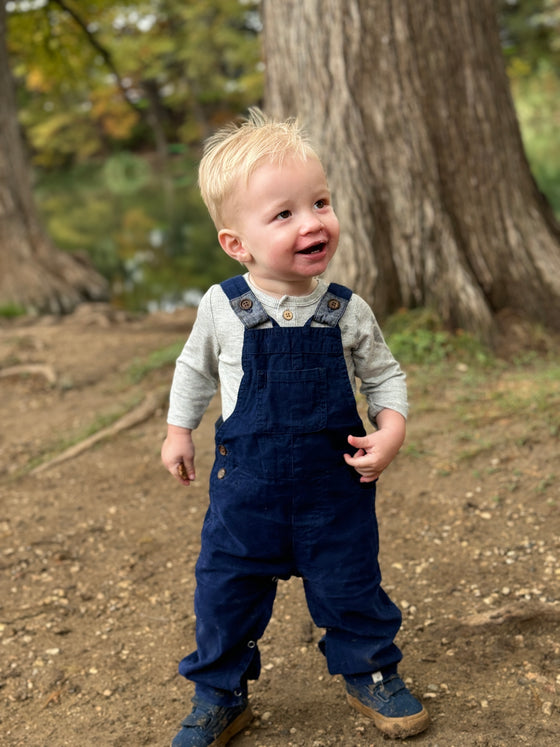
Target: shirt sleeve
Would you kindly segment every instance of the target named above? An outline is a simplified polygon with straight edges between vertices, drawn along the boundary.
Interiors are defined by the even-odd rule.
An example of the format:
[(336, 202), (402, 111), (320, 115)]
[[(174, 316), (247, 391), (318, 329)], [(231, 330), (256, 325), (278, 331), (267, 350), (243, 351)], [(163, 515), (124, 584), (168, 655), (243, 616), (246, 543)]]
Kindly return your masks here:
[(368, 406), (368, 419), (375, 426), (378, 413), (385, 408), (397, 411), (406, 418), (408, 413), (406, 378), (405, 374), (389, 349), (373, 312), (367, 303), (354, 293), (348, 310), (354, 318), (349, 320), (353, 327), (352, 357), (356, 376), (361, 380), (360, 392), (365, 396)]
[(183, 349), (177, 360), (170, 393), (170, 400), (167, 420), (168, 424), (193, 429), (197, 428), (218, 386), (218, 368), (219, 346), (216, 334), (212, 310), (212, 296), (217, 291), (213, 285), (201, 300), (194, 325)]

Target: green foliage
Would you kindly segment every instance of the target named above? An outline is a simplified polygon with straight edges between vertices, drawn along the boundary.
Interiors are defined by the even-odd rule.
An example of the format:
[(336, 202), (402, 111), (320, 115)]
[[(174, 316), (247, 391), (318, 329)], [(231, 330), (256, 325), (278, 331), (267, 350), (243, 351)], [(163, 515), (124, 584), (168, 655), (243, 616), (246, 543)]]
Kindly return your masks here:
[[(103, 113), (94, 110), (102, 91), (112, 91), (114, 116), (122, 120), (126, 106), (120, 96), (115, 96), (115, 84), (101, 55), (92, 43), (88, 43), (86, 35), (71, 14), (62, 10), (54, 0), (42, 4), (38, 3), (31, 7), (29, 3), (14, 2), (15, 9), (8, 16), (8, 45), (18, 92), (20, 116), (38, 165), (59, 167), (69, 162), (80, 162), (103, 150), (106, 145), (107, 135)], [(83, 19), (91, 25), (91, 39), (96, 39), (95, 24), (114, 5), (108, 0), (98, 0), (88, 3), (86, 8), (78, 2), (70, 0), (67, 5), (79, 15), (87, 12), (92, 15)], [(127, 0), (122, 0), (121, 5), (127, 5)]]
[(491, 353), (471, 335), (462, 331), (451, 332), (445, 329), (436, 313), (428, 309), (418, 309), (409, 311), (402, 311), (390, 317), (384, 326), (388, 343), (394, 355), (403, 365), (414, 364), (435, 364), (450, 359), (471, 364), (485, 365), (491, 362)]
[(560, 24), (560, 6), (557, 0), (500, 0), (499, 7), (499, 14), (502, 32), (502, 44), (507, 59), (511, 61), (515, 60), (522, 61), (528, 73), (536, 71), (544, 60), (558, 73), (560, 69), (560, 44), (559, 40)]
[(107, 155), (115, 148), (158, 148), (160, 153), (168, 142), (198, 143), (216, 123), (230, 118), (261, 99), (263, 86), (257, 14), (258, 0), (141, 0), (121, 0), (117, 4), (108, 0), (66, 0), (67, 12), (54, 0), (33, 6), (17, 0), (10, 3), (8, 44), (18, 88), (20, 115), (37, 165), (59, 168), (71, 162), (80, 163), (95, 155)]
[(103, 174), (106, 185), (109, 191), (116, 195), (121, 195), (134, 194), (137, 192), (149, 182), (151, 177), (149, 164), (145, 160), (128, 152), (121, 152), (107, 159), (103, 166)]
[(560, 122), (560, 4), (555, 0), (501, 0), (500, 15), (503, 33), (503, 43), (514, 100), (527, 156), (537, 183), (560, 218), (560, 151), (559, 144)]
[[(187, 156), (197, 159), (200, 141), (216, 126), (261, 100), (264, 80), (259, 37), (259, 0), (66, 0), (67, 12), (54, 0), (36, 3), (13, 0), (8, 4), (8, 44), (18, 93), (20, 118), (36, 166), (57, 174), (38, 173), (37, 196), (54, 242), (69, 250), (86, 249), (96, 265), (111, 281), (121, 304), (142, 309), (153, 299), (178, 302), (185, 288), (203, 289), (239, 269), (217, 246), (215, 231), (193, 186), (196, 176)], [(560, 129), (560, 6), (556, 0), (503, 0), (499, 3), (503, 45), (527, 154), (536, 179), (560, 217), (560, 163), (558, 140)], [(465, 335), (453, 335), (437, 326), (420, 325), (415, 329), (399, 329), (393, 342), (409, 360), (440, 361), (460, 351), (464, 359), (483, 360), (486, 355)], [(144, 154), (158, 152), (158, 171), (149, 167)]]
[(542, 62), (530, 76), (512, 74), (512, 88), (526, 153), (536, 180), (557, 214), (560, 218), (560, 157), (559, 153), (560, 111), (560, 76), (549, 64)]

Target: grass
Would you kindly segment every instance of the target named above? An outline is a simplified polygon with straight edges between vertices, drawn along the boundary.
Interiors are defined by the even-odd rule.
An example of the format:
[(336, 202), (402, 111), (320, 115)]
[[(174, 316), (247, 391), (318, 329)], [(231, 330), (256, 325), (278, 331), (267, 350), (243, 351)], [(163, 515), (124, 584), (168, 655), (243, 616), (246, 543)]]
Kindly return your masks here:
[(79, 428), (76, 432), (70, 435), (59, 439), (50, 446), (40, 455), (29, 461), (25, 466), (25, 472), (31, 471), (38, 466), (91, 436), (110, 426), (136, 406), (138, 405), (141, 399), (141, 395), (135, 394), (125, 403), (118, 408), (105, 412), (98, 413), (93, 420)]
[[(411, 315), (403, 313), (386, 325), (389, 346), (407, 373), (411, 413), (409, 435), (402, 452), (416, 461), (429, 460), (434, 477), (449, 481), (450, 489), (456, 489), (452, 476), (472, 469), (472, 481), (486, 486), (486, 500), (494, 507), (502, 506), (512, 494), (520, 496), (522, 491), (556, 507), (555, 488), (557, 477), (554, 468), (560, 430), (560, 350), (549, 340), (544, 352), (523, 354), (506, 360), (498, 358), (463, 335), (453, 335), (442, 330), (435, 316), (416, 311)], [(421, 431), (415, 432), (414, 423), (419, 423)], [(427, 324), (423, 331), (417, 324)]]
[[(560, 436), (560, 359), (557, 353), (526, 355), (507, 361), (495, 358), (491, 353), (467, 334), (455, 334), (443, 331), (436, 316), (426, 311), (403, 312), (391, 318), (386, 326), (388, 343), (393, 353), (409, 374), (409, 384), (415, 413), (419, 414), (429, 409), (442, 411), (452, 406), (468, 428), (458, 435), (458, 440), (466, 442), (472, 439), (472, 429), (513, 416), (524, 416), (527, 422), (543, 424), (548, 436), (556, 437)], [(434, 398), (433, 392), (438, 390), (441, 396)]]
[(25, 308), (19, 305), (15, 304), (6, 304), (0, 307), (0, 318), (10, 319), (26, 315), (27, 312)]
[(489, 349), (479, 342), (471, 335), (463, 331), (452, 332), (444, 328), (437, 314), (430, 309), (417, 309), (413, 310), (404, 310), (390, 317), (384, 325), (384, 332), (392, 352), (402, 365), (416, 365), (439, 364), (450, 360), (469, 365), (483, 366), (494, 364), (494, 359)]
[[(26, 471), (30, 471), (44, 462), (107, 427), (111, 425), (137, 405), (142, 395), (136, 394), (129, 398), (127, 402), (117, 409), (98, 414), (91, 422), (83, 426), (70, 436), (60, 439), (46, 450), (43, 454), (30, 461), (26, 466)], [(173, 364), (183, 348), (184, 340), (154, 351), (144, 358), (135, 359), (129, 367), (126, 373), (126, 377), (131, 384), (139, 384), (149, 373)]]
[(490, 452), (495, 446), (495, 443), (487, 440), (484, 440), (477, 443), (473, 444), (471, 448), (465, 449), (459, 452), (456, 457), (457, 461), (469, 461), (486, 452)]
[(174, 364), (182, 350), (184, 345), (184, 340), (183, 340), (153, 352), (146, 359), (135, 359), (128, 368), (127, 375), (132, 383), (139, 383), (151, 372), (170, 365)]
[(545, 492), (553, 485), (557, 482), (557, 476), (554, 474), (549, 474), (538, 483), (536, 490), (540, 493)]
[[(111, 425), (137, 405), (141, 399), (142, 394), (134, 394), (122, 405), (117, 409), (113, 409), (104, 413), (98, 413), (95, 418), (71, 435), (58, 440), (49, 447), (40, 455), (30, 461), (25, 468), (25, 472), (30, 471), (44, 462), (107, 427)], [(138, 384), (151, 372), (173, 364), (183, 348), (184, 340), (154, 351), (144, 358), (135, 359), (129, 367), (126, 373), (126, 377), (131, 384)]]

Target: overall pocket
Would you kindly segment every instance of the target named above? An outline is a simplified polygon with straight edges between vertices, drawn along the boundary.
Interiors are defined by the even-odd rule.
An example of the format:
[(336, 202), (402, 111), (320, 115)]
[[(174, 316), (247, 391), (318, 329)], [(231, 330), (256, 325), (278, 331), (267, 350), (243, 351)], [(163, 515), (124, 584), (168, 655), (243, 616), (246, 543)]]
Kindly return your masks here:
[(258, 370), (257, 375), (257, 426), (260, 431), (266, 433), (306, 433), (320, 431), (327, 426), (327, 370), (323, 368), (283, 371), (268, 371)]

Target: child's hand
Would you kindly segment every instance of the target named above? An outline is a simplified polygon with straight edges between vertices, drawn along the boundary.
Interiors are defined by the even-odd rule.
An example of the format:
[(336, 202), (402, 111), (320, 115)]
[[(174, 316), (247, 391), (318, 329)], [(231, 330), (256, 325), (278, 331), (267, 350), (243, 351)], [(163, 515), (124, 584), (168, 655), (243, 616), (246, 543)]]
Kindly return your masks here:
[(195, 478), (194, 457), (195, 453), (194, 446), (190, 430), (176, 426), (169, 425), (166, 439), (164, 440), (161, 451), (162, 462), (171, 474), (183, 485), (188, 486)]
[(367, 483), (375, 481), (392, 461), (398, 452), (404, 440), (405, 434), (405, 420), (400, 414), (392, 410), (385, 409), (379, 413), (377, 419), (379, 430), (363, 437), (348, 436), (348, 442), (358, 450), (353, 456), (345, 453), (344, 458), (347, 464), (355, 469), (361, 476), (361, 482)]

